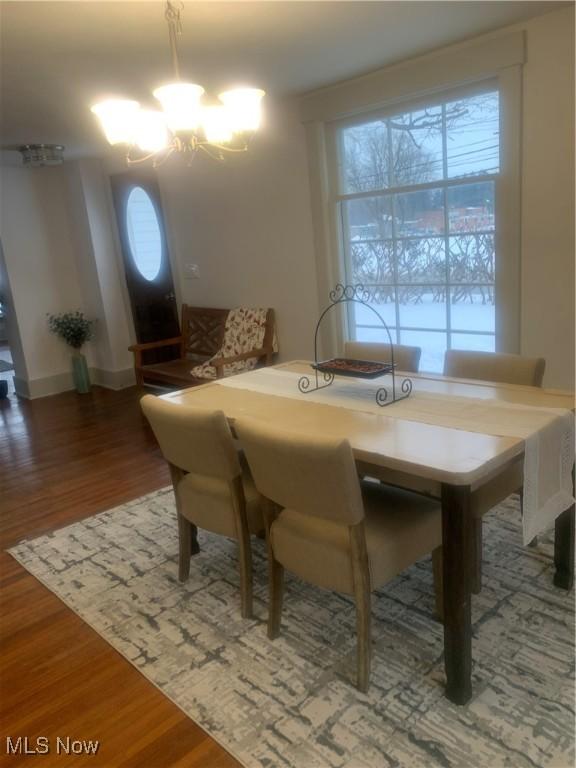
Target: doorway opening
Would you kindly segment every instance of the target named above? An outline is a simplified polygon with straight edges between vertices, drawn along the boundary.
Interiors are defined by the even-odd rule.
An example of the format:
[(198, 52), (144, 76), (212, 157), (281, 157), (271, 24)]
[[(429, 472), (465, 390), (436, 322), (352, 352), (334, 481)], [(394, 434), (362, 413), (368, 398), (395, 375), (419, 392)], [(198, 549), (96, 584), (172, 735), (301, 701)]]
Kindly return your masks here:
[(6, 326), (5, 305), (0, 295), (0, 398), (4, 398), (14, 394), (14, 390), (13, 373), (14, 373), (12, 356), (8, 340)]
[(7, 273), (6, 273), (2, 248), (0, 242), (0, 402), (15, 395), (13, 358), (9, 340), (8, 319), (7, 319), (9, 296)]

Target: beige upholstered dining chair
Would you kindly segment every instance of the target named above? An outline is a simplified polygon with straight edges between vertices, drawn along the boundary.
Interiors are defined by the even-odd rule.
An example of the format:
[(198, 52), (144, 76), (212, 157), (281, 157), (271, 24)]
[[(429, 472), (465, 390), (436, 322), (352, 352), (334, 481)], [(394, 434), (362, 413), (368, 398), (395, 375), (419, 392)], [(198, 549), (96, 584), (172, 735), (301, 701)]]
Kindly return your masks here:
[[(534, 386), (541, 386), (545, 367), (545, 360), (538, 358), (528, 358), (518, 355), (470, 351), (450, 350), (445, 353), (444, 375), (453, 377)], [(482, 572), (482, 517), (491, 509), (514, 493), (520, 493), (520, 503), (522, 509), (523, 462), (520, 458), (505, 471), (473, 492), (471, 496), (471, 506), (474, 519), (475, 558), (472, 574), (472, 592), (477, 593), (481, 592)], [(383, 468), (378, 476), (382, 482), (392, 486), (409, 488), (432, 498), (439, 498), (441, 491), (440, 485), (399, 471)]]
[[(444, 376), (500, 383), (541, 387), (545, 369), (545, 360), (541, 358), (529, 358), (520, 355), (458, 350), (449, 350), (445, 352), (444, 369)], [(523, 484), (522, 462), (517, 462), (509, 471), (505, 473), (495, 482), (480, 489), (473, 497), (473, 507), (478, 517), (513, 493), (521, 492)]]
[[(346, 341), (344, 347), (344, 356), (351, 359), (368, 360), (383, 362), (390, 362), (391, 357), (389, 344), (368, 342)], [(397, 370), (405, 372), (418, 372), (421, 353), (421, 348), (413, 346), (399, 345), (394, 344), (394, 359)]]
[(444, 367), (444, 375), (452, 377), (512, 384), (524, 385), (541, 387), (545, 369), (545, 360), (541, 358), (531, 358), (513, 354), (504, 354), (478, 351), (449, 350), (445, 351)]
[(269, 605), (268, 636), (272, 639), (279, 635), (283, 594), (283, 576), (285, 568), (314, 585), (354, 596), (357, 616), (357, 672), (359, 689), (366, 692), (369, 682), (371, 649), (370, 630), (371, 622), (370, 599), (371, 591), (381, 586), (424, 555), (434, 551), (437, 609), (441, 614), (441, 522), (439, 504), (409, 492), (383, 488), (376, 482), (359, 482), (351, 447), (347, 440), (299, 435), (279, 431), (269, 426), (248, 420), (237, 422), (236, 427), (258, 489), (263, 496), (269, 559)]
[(179, 533), (179, 579), (184, 582), (189, 576), (191, 554), (199, 551), (195, 538), (197, 527), (238, 540), (239, 549), (241, 605), (242, 616), (246, 618), (252, 616), (252, 566), (250, 533), (262, 533), (264, 527), (259, 497), (250, 474), (235, 446), (226, 418), (221, 411), (209, 411), (175, 404), (147, 394), (140, 402), (170, 469), (176, 502)]
[[(458, 350), (447, 350), (445, 354), (444, 367), (444, 375), (453, 377), (492, 382), (541, 387), (545, 369), (545, 360), (541, 358), (528, 358), (520, 355)], [(472, 494), (472, 507), (474, 518), (477, 559), (473, 581), (473, 591), (478, 593), (481, 588), (482, 518), (489, 510), (515, 492), (520, 495), (520, 507), (522, 511), (523, 469), (523, 461), (516, 461), (512, 466), (493, 481), (481, 487)]]

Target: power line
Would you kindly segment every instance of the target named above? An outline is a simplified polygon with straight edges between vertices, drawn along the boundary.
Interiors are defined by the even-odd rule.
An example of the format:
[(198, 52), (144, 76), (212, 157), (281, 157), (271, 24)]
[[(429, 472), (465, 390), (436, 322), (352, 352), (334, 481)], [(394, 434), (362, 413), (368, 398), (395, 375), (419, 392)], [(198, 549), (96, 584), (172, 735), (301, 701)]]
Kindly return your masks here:
[[(499, 153), (497, 152), (486, 156), (486, 152), (491, 152), (495, 149), (500, 149), (498, 144), (487, 147), (483, 147), (465, 152), (452, 155), (448, 157), (449, 171), (463, 166), (469, 166), (471, 163), (483, 161), (484, 162), (499, 161)], [(409, 171), (414, 172), (421, 168), (429, 168), (432, 172), (435, 166), (442, 162), (442, 159), (434, 159), (397, 167), (393, 169), (396, 176), (400, 175), (403, 171)], [(383, 180), (388, 174), (387, 169), (382, 169), (371, 174), (367, 173), (357, 176), (355, 180), (356, 183), (366, 182), (370, 180)], [(475, 159), (469, 159), (474, 155), (481, 155)], [(485, 167), (481, 167), (484, 172), (489, 171)], [(382, 188), (388, 188), (388, 186), (383, 184)], [(491, 171), (497, 170), (497, 165)], [(453, 161), (459, 158), (457, 162)]]

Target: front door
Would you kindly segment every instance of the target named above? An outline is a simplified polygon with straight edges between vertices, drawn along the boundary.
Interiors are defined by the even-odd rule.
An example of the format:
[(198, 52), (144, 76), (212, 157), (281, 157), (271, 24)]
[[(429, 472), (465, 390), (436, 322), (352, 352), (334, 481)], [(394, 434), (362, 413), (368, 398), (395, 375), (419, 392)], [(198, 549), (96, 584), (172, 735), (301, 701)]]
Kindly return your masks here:
[(132, 172), (112, 176), (112, 188), (122, 250), (123, 260), (136, 335), (139, 344), (180, 336), (177, 306), (166, 238), (160, 197), (157, 182), (153, 179), (140, 177)]

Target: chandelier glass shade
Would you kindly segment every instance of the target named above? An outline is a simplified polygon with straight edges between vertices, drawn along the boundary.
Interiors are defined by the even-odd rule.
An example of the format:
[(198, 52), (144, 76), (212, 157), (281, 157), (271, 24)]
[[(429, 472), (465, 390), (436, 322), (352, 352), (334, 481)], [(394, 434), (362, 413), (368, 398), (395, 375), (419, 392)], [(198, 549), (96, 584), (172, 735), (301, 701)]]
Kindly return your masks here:
[(265, 93), (262, 89), (242, 87), (220, 93), (218, 105), (202, 103), (204, 88), (198, 84), (181, 81), (176, 37), (181, 33), (180, 8), (168, 0), (165, 15), (168, 24), (174, 74), (174, 82), (160, 86), (152, 92), (162, 109), (143, 109), (137, 101), (125, 99), (109, 99), (93, 105), (90, 110), (99, 118), (105, 137), (111, 145), (125, 145), (127, 149), (127, 160), (130, 164), (152, 160), (157, 165), (175, 151), (191, 158), (201, 149), (216, 159), (223, 159), (225, 153), (247, 151), (249, 138), (261, 125), (261, 101)]

